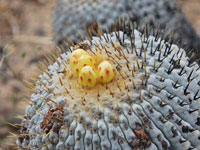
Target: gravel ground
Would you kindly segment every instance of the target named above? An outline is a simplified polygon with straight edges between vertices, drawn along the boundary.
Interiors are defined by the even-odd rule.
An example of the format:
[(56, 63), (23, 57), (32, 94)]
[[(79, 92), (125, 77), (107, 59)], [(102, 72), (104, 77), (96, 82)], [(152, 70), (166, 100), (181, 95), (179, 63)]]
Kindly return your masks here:
[[(0, 60), (4, 59), (0, 63), (0, 150), (11, 150), (16, 147), (11, 145), (15, 140), (9, 132), (17, 133), (17, 129), (11, 126), (6, 124), (5, 122), (14, 123), (20, 123), (20, 120), (15, 118), (19, 117), (15, 114), (23, 114), (26, 103), (22, 103), (22, 100), (26, 99), (30, 93), (24, 85), (24, 80), (30, 80), (32, 77), (37, 75), (37, 66), (38, 62), (42, 60), (46, 54), (54, 48), (52, 40), (52, 32), (51, 22), (52, 10), (55, 4), (55, 0), (47, 1), (49, 0), (0, 0)], [(183, 9), (183, 11), (186, 15), (200, 36), (200, 0), (177, 0)], [(12, 137), (7, 137), (9, 134)]]

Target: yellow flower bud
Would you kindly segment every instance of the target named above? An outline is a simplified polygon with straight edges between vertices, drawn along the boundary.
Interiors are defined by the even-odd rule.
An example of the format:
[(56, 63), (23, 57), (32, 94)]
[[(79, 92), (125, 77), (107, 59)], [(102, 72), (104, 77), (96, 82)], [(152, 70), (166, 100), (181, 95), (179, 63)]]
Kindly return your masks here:
[[(104, 62), (105, 58), (103, 54), (98, 52), (96, 52), (94, 57), (97, 65), (99, 65), (103, 60)], [(97, 66), (96, 65), (96, 67), (97, 67)]]
[(107, 83), (114, 79), (115, 73), (114, 74), (114, 69), (113, 65), (109, 62), (108, 61), (104, 61), (100, 63), (98, 67), (98, 69), (99, 75), (98, 73), (99, 78), (99, 82), (103, 83)]
[(97, 82), (97, 78), (98, 78), (95, 72), (95, 69), (93, 67), (89, 66), (86, 66), (82, 68), (79, 74), (79, 76), (78, 80), (80, 84), (84, 87), (88, 87), (91, 88), (95, 86)]
[(74, 50), (70, 56), (69, 65), (70, 63), (71, 68), (74, 68), (78, 63), (78, 59), (83, 55), (88, 55), (88, 53), (82, 49), (77, 49), (75, 50)]
[(89, 55), (83, 55), (78, 59), (78, 63), (75, 67), (75, 72), (73, 72), (77, 75), (78, 75), (80, 71), (83, 67), (88, 66), (95, 67), (95, 62), (94, 58)]

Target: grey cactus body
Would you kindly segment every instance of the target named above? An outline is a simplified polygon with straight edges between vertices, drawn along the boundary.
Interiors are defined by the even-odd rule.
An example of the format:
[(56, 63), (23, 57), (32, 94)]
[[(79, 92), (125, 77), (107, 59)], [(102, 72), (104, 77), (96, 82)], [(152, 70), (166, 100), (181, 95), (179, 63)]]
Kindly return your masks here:
[(24, 119), (22, 122), (21, 134), (17, 141), (17, 145), (22, 149), (62, 150), (66, 149), (75, 150), (90, 150), (94, 149), (117, 150), (141, 149), (152, 150), (200, 150), (200, 70), (197, 63), (190, 64), (185, 51), (177, 46), (164, 41), (157, 37), (148, 36), (135, 30), (128, 35), (121, 31), (97, 37), (93, 37), (93, 40), (83, 42), (70, 49), (83, 48), (87, 51), (97, 51), (103, 53), (107, 59), (111, 60), (118, 69), (116, 77), (111, 83), (99, 85), (91, 89), (85, 89), (78, 85), (76, 81), (69, 77), (69, 60), (70, 52), (66, 52), (60, 55), (52, 65), (47, 68), (35, 83), (35, 92), (32, 94), (30, 104), (27, 108)]
[(193, 28), (184, 15), (179, 7), (176, 3), (176, 0), (108, 0), (79, 0), (75, 1), (71, 0), (58, 0), (54, 15), (53, 23), (54, 25), (54, 38), (56, 43), (59, 44), (63, 43), (63, 41), (66, 41), (66, 36), (75, 42), (80, 41), (79, 34), (81, 34), (84, 38), (85, 34), (85, 27), (90, 27), (95, 26), (95, 23), (99, 23), (106, 29), (111, 27), (115, 21), (119, 18), (129, 18), (134, 21), (140, 26), (145, 23), (147, 23), (148, 28), (153, 25), (156, 29), (160, 24), (160, 28), (165, 30), (166, 35), (170, 32), (175, 32), (174, 36), (174, 43), (177, 44), (181, 42), (184, 48), (188, 47), (190, 50), (193, 49), (195, 50), (195, 56), (191, 51), (192, 59), (199, 59), (200, 39), (195, 32)]

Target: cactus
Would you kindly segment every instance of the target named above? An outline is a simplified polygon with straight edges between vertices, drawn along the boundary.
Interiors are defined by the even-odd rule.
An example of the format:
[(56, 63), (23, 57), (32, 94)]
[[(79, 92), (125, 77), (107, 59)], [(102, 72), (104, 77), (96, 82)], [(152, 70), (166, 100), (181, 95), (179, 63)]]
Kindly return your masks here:
[[(27, 106), (24, 118), (22, 121), (21, 133), (16, 143), (20, 149), (36, 150), (63, 150), (67, 149), (72, 150), (90, 150), (94, 149), (109, 150), (130, 150), (134, 149), (157, 150), (200, 150), (200, 68), (196, 62), (191, 63), (184, 50), (168, 41), (161, 39), (159, 34), (155, 33), (155, 36), (149, 36), (148, 32), (142, 33), (135, 29), (131, 29), (128, 34), (120, 30), (109, 34), (105, 34), (99, 33), (97, 36), (73, 46), (69, 47), (70, 51), (69, 50), (51, 57), (55, 58), (55, 62), (47, 67), (39, 77), (31, 88), (35, 92), (31, 95), (30, 104)], [(108, 67), (111, 72), (114, 66), (114, 78), (108, 77), (106, 81), (93, 85), (86, 83), (83, 84), (91, 88), (87, 88), (80, 83), (78, 77), (72, 75), (71, 59), (74, 53), (80, 57), (86, 53), (93, 57), (97, 57), (98, 63), (97, 71), (101, 74), (106, 77), (101, 71), (100, 67)], [(79, 74), (85, 73), (87, 77), (91, 76), (87, 73), (93, 70), (91, 65), (85, 65)], [(91, 77), (95, 79), (96, 70)]]
[(53, 25), (54, 23), (54, 38), (55, 42), (59, 45), (65, 42), (67, 37), (75, 42), (79, 42), (80, 38), (79, 34), (85, 38), (85, 27), (89, 30), (90, 28), (94, 28), (98, 31), (98, 23), (100, 23), (103, 27), (105, 29), (109, 28), (109, 32), (113, 30), (112, 26), (114, 21), (115, 22), (120, 18), (130, 18), (130, 20), (134, 21), (140, 26), (145, 23), (147, 23), (147, 27), (150, 28), (154, 27), (156, 30), (159, 25), (161, 30), (165, 29), (165, 36), (171, 32), (175, 32), (173, 36), (175, 40), (173, 42), (184, 48), (188, 47), (189, 50), (194, 49), (194, 52), (190, 51), (189, 56), (194, 59), (199, 59), (200, 39), (195, 32), (193, 28), (184, 15), (179, 7), (176, 3), (176, 0), (108, 0), (78, 0), (74, 1), (68, 0), (57, 0), (57, 5), (54, 14)]

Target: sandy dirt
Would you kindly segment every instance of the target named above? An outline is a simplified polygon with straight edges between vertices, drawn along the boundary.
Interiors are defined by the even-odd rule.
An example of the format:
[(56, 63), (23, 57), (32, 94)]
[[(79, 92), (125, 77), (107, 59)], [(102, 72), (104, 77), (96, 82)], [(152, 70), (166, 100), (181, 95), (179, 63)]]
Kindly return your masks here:
[[(52, 40), (52, 30), (51, 23), (52, 11), (56, 0), (47, 1), (49, 0), (0, 0), (0, 150), (11, 150), (16, 147), (12, 145), (15, 140), (9, 132), (17, 133), (17, 128), (11, 126), (4, 122), (13, 123), (20, 123), (20, 119), (17, 119), (18, 115), (22, 115), (26, 104), (23, 101), (29, 97), (31, 92), (26, 89), (25, 85), (25, 81), (30, 79), (38, 73), (37, 65), (44, 57), (44, 55), (48, 54), (54, 47)], [(177, 0), (182, 7), (183, 11), (199, 34), (200, 36), (200, 0)]]
[(25, 85), (25, 81), (30, 79), (37, 74), (38, 70), (37, 64), (38, 66), (39, 61), (43, 60), (44, 55), (48, 53), (54, 48), (52, 40), (52, 33), (51, 22), (52, 10), (54, 5), (54, 1), (49, 2), (46, 0), (6, 0), (0, 0), (0, 58), (4, 60), (1, 61), (0, 68), (0, 150), (4, 150), (13, 149), (15, 146), (10, 146), (5, 144), (12, 144), (15, 139), (5, 136), (12, 135), (7, 132), (10, 131), (16, 133), (18, 129), (7, 124), (4, 122), (15, 123), (20, 123), (20, 119), (17, 119), (18, 115), (23, 115), (25, 106), (24, 100), (29, 97), (30, 93)]

